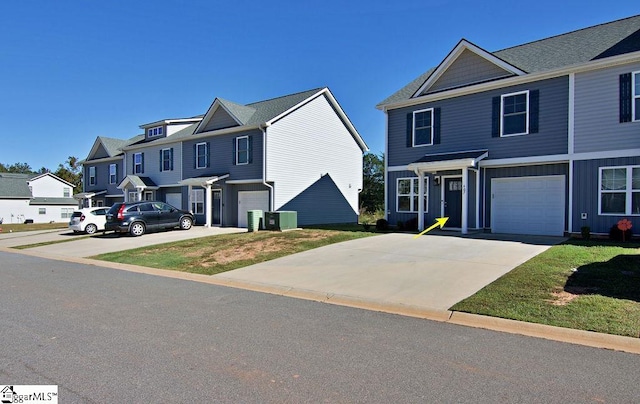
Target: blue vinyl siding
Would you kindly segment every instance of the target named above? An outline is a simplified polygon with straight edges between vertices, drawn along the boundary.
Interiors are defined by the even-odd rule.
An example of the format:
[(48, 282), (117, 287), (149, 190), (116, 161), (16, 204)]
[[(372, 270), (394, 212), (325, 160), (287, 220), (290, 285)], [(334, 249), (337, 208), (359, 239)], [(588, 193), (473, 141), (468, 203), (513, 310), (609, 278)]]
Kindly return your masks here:
[[(625, 218), (631, 221), (633, 225), (632, 232), (637, 235), (640, 225), (640, 217), (627, 215), (599, 215), (598, 205), (599, 193), (599, 168), (604, 167), (640, 165), (640, 156), (634, 157), (589, 160), (577, 161), (574, 162), (573, 215), (573, 227), (572, 232), (579, 233), (582, 226), (589, 226), (592, 233), (601, 233), (608, 234), (611, 227), (616, 224), (619, 220)], [(581, 219), (581, 213), (587, 213), (587, 219)]]
[[(410, 163), (427, 154), (443, 153), (482, 149), (489, 149), (489, 159), (565, 154), (568, 152), (568, 76), (474, 94), (388, 111), (388, 152), (389, 166), (398, 166)], [(492, 97), (525, 90), (539, 90), (539, 132), (518, 136), (492, 138)], [(441, 111), (440, 131), (440, 144), (421, 147), (407, 147), (406, 137), (407, 131), (407, 114), (413, 111), (439, 107)]]
[[(122, 161), (114, 161), (110, 162), (104, 162), (93, 164), (85, 163), (83, 180), (84, 184), (84, 191), (89, 192), (106, 190), (108, 195), (119, 194), (123, 193), (117, 187), (124, 177), (123, 172)], [(117, 179), (115, 184), (109, 184), (109, 166), (115, 163), (117, 166)], [(96, 168), (96, 185), (89, 185), (89, 167), (93, 167), (92, 166)]]
[(620, 109), (619, 75), (640, 70), (640, 63), (575, 74), (575, 152), (578, 153), (611, 150), (630, 149), (640, 148), (640, 122), (630, 122), (620, 123)]
[[(484, 201), (484, 206), (480, 206), (481, 223), (484, 209), (484, 223), (482, 227), (489, 228), (491, 221), (491, 180), (495, 178), (523, 177), (538, 176), (564, 175), (566, 179), (565, 212), (568, 212), (568, 163), (562, 163), (558, 164), (534, 165), (515, 167), (489, 168), (481, 170), (481, 180), (485, 188), (484, 198), (481, 198), (481, 205)], [(565, 213), (565, 230), (567, 227), (567, 223), (568, 217)]]
[[(260, 130), (246, 131), (230, 134), (220, 135), (192, 140), (184, 141), (183, 146), (183, 178), (198, 177), (208, 175), (215, 175), (230, 174), (229, 180), (259, 179), (262, 178), (263, 155), (262, 148), (262, 133)], [(234, 139), (241, 136), (252, 136), (252, 156), (251, 163), (243, 165), (234, 165), (235, 158), (234, 153)], [(195, 164), (194, 147), (196, 143), (208, 142), (210, 146), (210, 163), (208, 168), (202, 169), (195, 169)]]

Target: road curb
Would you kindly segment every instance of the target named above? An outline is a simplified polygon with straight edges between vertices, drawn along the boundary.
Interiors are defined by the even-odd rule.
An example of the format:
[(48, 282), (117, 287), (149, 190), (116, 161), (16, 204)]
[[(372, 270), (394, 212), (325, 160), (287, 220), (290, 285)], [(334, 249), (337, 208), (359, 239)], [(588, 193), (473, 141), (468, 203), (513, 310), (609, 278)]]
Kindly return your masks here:
[(96, 260), (87, 258), (70, 257), (25, 250), (17, 250), (0, 246), (0, 251), (56, 260), (109, 268), (144, 274), (191, 281), (264, 293), (374, 311), (448, 323), (455, 325), (486, 329), (494, 331), (503, 332), (586, 346), (636, 354), (640, 354), (640, 338), (636, 338), (565, 328), (460, 312), (427, 308), (388, 302), (371, 300), (354, 297), (261, 283), (237, 280), (218, 275), (204, 275)]

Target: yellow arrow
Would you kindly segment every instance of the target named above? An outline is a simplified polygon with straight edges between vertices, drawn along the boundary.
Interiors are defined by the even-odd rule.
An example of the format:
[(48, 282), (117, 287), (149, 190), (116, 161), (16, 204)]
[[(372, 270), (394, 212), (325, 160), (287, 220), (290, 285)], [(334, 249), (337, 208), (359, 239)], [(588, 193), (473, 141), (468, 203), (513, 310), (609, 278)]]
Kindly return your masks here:
[(420, 233), (414, 236), (414, 239), (417, 238), (422, 235), (437, 227), (438, 227), (442, 228), (447, 221), (449, 217), (441, 217), (443, 218), (438, 218), (436, 219), (436, 223), (431, 226)]

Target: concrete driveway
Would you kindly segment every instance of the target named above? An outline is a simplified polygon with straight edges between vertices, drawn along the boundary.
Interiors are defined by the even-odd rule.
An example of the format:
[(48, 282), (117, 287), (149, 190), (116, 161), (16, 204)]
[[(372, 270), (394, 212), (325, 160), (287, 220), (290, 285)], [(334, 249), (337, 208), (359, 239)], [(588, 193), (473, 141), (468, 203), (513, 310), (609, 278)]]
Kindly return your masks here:
[(31, 251), (46, 254), (52, 257), (88, 257), (100, 254), (177, 241), (229, 233), (246, 232), (246, 229), (195, 226), (187, 231), (177, 230), (148, 233), (139, 237), (134, 237), (126, 235), (118, 235), (112, 232), (103, 235), (99, 233), (90, 237), (83, 234), (75, 234), (67, 229), (58, 231), (33, 232), (15, 233), (10, 234), (6, 233), (0, 236), (0, 247), (13, 247), (46, 242), (65, 241), (64, 243), (52, 244), (28, 249)]
[(381, 305), (401, 305), (423, 309), (446, 310), (456, 303), (471, 295), (520, 264), (565, 239), (558, 237), (514, 237), (502, 238), (487, 234), (465, 237), (454, 237), (443, 235), (426, 235), (415, 239), (410, 234), (386, 234), (332, 245), (220, 274), (213, 277), (241, 286), (245, 285), (250, 288), (284, 290), (286, 295), (326, 295), (327, 300), (341, 298), (375, 302)]

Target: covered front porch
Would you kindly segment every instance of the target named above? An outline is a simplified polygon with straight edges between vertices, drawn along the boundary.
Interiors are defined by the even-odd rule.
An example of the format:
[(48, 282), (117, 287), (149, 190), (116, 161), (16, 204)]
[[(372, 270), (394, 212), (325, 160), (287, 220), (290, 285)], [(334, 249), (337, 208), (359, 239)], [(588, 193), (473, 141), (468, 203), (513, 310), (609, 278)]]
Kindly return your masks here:
[[(430, 177), (432, 181), (431, 190), (440, 192), (439, 199), (439, 208), (440, 217), (449, 217), (446, 227), (460, 230), (462, 234), (468, 234), (470, 226), (470, 216), (474, 219), (474, 227), (479, 229), (481, 183), (480, 172), (478, 168), (478, 162), (488, 157), (488, 150), (469, 151), (426, 155), (418, 160), (408, 165), (406, 169), (418, 176), (417, 187), (418, 201), (422, 201), (429, 192), (425, 187), (425, 178)], [(418, 229), (421, 231), (425, 229), (425, 204), (418, 202)]]
[(222, 226), (222, 217), (223, 219), (222, 189), (219, 182), (228, 178), (230, 174), (222, 174), (220, 175), (212, 175), (200, 177), (194, 177), (182, 180), (178, 184), (188, 187), (189, 205), (193, 214), (198, 215), (204, 214), (205, 218), (205, 227)]
[(155, 183), (155, 182), (148, 177), (143, 177), (135, 175), (127, 175), (116, 188), (123, 190), (125, 202), (129, 202), (145, 200), (156, 200), (156, 192), (159, 188)]

